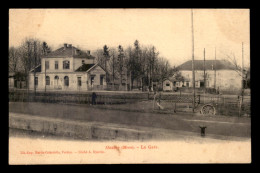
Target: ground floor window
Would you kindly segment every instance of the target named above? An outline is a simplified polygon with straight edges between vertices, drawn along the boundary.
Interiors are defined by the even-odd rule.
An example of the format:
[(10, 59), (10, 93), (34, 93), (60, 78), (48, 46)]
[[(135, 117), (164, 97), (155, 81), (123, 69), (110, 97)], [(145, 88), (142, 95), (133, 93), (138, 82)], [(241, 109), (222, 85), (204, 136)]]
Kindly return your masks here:
[(46, 85), (50, 85), (50, 77), (48, 76), (46, 76)]
[(100, 85), (103, 85), (103, 82), (104, 76), (100, 76)]
[(201, 81), (200, 83), (200, 87), (204, 87), (204, 81)]
[(54, 79), (54, 85), (57, 86), (58, 84), (59, 77), (57, 76), (55, 76)]
[(94, 83), (94, 76), (91, 76), (91, 87)]
[(78, 79), (78, 86), (81, 86), (82, 82), (81, 84), (81, 77), (76, 78)]
[(35, 77), (35, 86), (38, 86), (38, 77)]
[(69, 86), (69, 78), (70, 77), (66, 76), (64, 78), (64, 84), (65, 86)]

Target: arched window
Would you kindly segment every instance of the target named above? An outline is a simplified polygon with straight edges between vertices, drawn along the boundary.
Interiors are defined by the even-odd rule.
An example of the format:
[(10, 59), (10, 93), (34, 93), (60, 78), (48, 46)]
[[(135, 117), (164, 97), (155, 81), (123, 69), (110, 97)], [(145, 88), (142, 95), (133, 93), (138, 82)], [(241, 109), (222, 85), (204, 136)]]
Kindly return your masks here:
[(64, 84), (65, 86), (69, 86), (69, 78), (70, 77), (66, 76), (64, 78)]
[(58, 86), (59, 77), (57, 76), (55, 76), (54, 79), (54, 85), (55, 87)]
[(50, 77), (48, 76), (46, 76), (46, 85), (50, 85)]

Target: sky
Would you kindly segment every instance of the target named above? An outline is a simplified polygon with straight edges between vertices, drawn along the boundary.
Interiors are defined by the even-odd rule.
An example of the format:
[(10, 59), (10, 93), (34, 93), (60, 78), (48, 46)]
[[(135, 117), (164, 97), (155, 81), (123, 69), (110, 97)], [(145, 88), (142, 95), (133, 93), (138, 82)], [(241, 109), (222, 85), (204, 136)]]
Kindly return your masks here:
[[(109, 47), (117, 47), (121, 45), (125, 48), (131, 45), (133, 46), (136, 39), (140, 44), (145, 46), (154, 45), (162, 57), (167, 58), (172, 66), (177, 66), (192, 58), (191, 9), (9, 9), (9, 46), (19, 46), (25, 38), (31, 37), (46, 41), (54, 50), (60, 48), (65, 43), (71, 44), (83, 50), (88, 50), (93, 51), (97, 49), (102, 49), (105, 44)], [(225, 59), (227, 55), (234, 54), (239, 64), (242, 62), (242, 43), (243, 41), (244, 61), (245, 66), (249, 66), (250, 60), (250, 22), (249, 17), (250, 13), (249, 9), (193, 9), (194, 43), (194, 50), (195, 60), (203, 59), (203, 50), (206, 49), (206, 59), (215, 59), (215, 48), (217, 59)]]

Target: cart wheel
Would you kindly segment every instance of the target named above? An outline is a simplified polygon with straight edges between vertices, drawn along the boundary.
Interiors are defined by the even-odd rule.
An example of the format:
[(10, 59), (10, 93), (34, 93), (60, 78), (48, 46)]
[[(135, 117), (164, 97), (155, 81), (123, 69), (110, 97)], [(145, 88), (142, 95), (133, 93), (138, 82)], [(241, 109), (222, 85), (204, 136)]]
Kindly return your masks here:
[(201, 109), (201, 114), (206, 115), (215, 115), (216, 112), (214, 106), (210, 105), (204, 105)]

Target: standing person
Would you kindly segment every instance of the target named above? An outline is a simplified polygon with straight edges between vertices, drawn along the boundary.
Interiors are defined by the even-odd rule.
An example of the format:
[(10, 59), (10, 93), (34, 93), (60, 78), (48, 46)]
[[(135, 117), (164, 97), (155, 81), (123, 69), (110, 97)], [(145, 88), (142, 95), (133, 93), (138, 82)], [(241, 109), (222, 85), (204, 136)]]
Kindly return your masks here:
[(205, 135), (205, 129), (208, 127), (204, 126), (199, 126), (201, 129), (201, 136), (204, 137)]
[(93, 92), (92, 95), (92, 105), (94, 105), (95, 104), (96, 106), (96, 98), (97, 96), (95, 92)]

